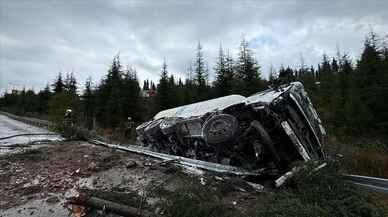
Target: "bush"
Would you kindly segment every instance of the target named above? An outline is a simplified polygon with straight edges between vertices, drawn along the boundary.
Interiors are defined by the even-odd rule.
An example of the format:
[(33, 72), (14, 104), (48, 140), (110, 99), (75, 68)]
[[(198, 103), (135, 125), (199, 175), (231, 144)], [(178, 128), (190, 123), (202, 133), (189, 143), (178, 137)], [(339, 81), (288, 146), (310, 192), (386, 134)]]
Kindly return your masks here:
[(317, 205), (304, 203), (301, 199), (297, 198), (294, 194), (283, 192), (276, 196), (271, 197), (267, 200), (261, 202), (261, 207), (257, 209), (256, 216), (263, 217), (320, 217), (329, 216), (327, 211), (323, 209)]
[(368, 176), (372, 176), (384, 178), (388, 178), (388, 142), (383, 139), (369, 138), (352, 138), (354, 139), (347, 138), (337, 139), (332, 137), (329, 142), (328, 146), (326, 148), (328, 153), (333, 155), (338, 153), (343, 155), (343, 158), (341, 160), (341, 167), (344, 171), (344, 173), (363, 175)]
[(51, 97), (48, 103), (49, 107), (49, 119), (54, 122), (57, 123), (61, 123), (65, 120), (64, 116), (67, 109), (71, 109), (73, 111), (72, 114), (72, 120), (76, 122), (79, 118), (80, 113), (79, 108), (79, 100), (77, 95), (73, 95), (66, 92), (63, 92), (56, 94)]
[(261, 203), (257, 209), (257, 216), (316, 216), (355, 217), (372, 217), (387, 216), (388, 212), (387, 207), (381, 207), (370, 202), (369, 198), (370, 196), (368, 192), (358, 188), (354, 185), (343, 180), (338, 172), (337, 165), (332, 164), (318, 172), (313, 172), (311, 164), (293, 179), (292, 188), (287, 190), (282, 190), (274, 194), (266, 195), (267, 199), (265, 203)]
[(386, 195), (376, 195), (359, 188), (352, 184), (343, 180), (338, 170), (339, 167), (337, 163), (331, 163), (326, 167), (318, 171), (314, 171), (316, 164), (311, 163), (299, 172), (290, 182), (287, 188), (257, 194), (253, 193), (249, 197), (256, 197), (255, 201), (249, 202), (249, 207), (245, 206), (234, 206), (227, 202), (224, 198), (227, 194), (223, 189), (225, 186), (219, 184), (214, 184), (208, 179), (205, 185), (201, 185), (197, 177), (173, 176), (179, 179), (179, 183), (172, 184), (178, 187), (172, 191), (163, 190), (158, 194), (161, 198), (161, 205), (163, 212), (163, 216), (186, 217), (194, 217), (203, 216), (207, 217), (228, 216), (246, 216), (269, 217), (381, 217), (388, 216), (388, 208), (387, 204), (383, 202)]
[(243, 216), (243, 214), (235, 208), (222, 202), (222, 196), (217, 189), (210, 187), (212, 185), (201, 185), (196, 177), (180, 177), (181, 184), (180, 182), (178, 189), (175, 189), (174, 192), (168, 192), (164, 191), (162, 200), (161, 207), (163, 207), (163, 216), (180, 217), (229, 217), (227, 216), (234, 217)]

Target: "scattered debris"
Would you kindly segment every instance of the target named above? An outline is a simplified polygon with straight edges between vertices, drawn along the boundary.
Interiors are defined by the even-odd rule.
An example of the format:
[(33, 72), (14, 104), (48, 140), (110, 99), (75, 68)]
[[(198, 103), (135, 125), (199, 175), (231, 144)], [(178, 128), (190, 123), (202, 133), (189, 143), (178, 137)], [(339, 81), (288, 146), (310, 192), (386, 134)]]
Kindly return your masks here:
[[(168, 159), (167, 155), (179, 156), (178, 160), (182, 163), (188, 162), (192, 159), (203, 165), (208, 165), (205, 169), (216, 170), (223, 167), (225, 172), (240, 173), (255, 175), (274, 175), (279, 178), (278, 182), (283, 182), (282, 174), (289, 170), (296, 161), (321, 160), (326, 158), (320, 145), (324, 142), (325, 131), (318, 116), (300, 82), (295, 82), (288, 85), (260, 92), (247, 98), (237, 95), (232, 95), (192, 104), (159, 112), (153, 119), (136, 127), (139, 143), (148, 148), (148, 151), (144, 149), (138, 152)], [(136, 151), (132, 146), (128, 151)], [(226, 168), (226, 166), (238, 168)]]
[(56, 203), (60, 202), (59, 198), (57, 197), (59, 196), (52, 196), (46, 199), (47, 204), (48, 203)]
[(275, 185), (277, 188), (283, 185), (286, 181), (292, 177), (299, 171), (300, 171), (301, 167), (295, 167), (290, 171), (289, 171), (275, 180)]
[[(77, 216), (77, 215), (81, 216), (86, 213), (86, 209), (93, 208), (101, 210), (105, 212), (112, 212), (124, 216), (134, 216), (132, 217), (141, 216), (146, 216), (148, 217), (153, 216), (153, 213), (145, 210), (140, 210), (134, 207), (125, 204), (95, 196), (91, 195), (92, 194), (81, 193), (78, 197), (70, 198), (67, 203), (71, 205), (72, 212)], [(109, 194), (113, 194), (110, 191)]]
[(202, 176), (200, 179), (200, 182), (202, 185), (206, 185), (206, 182), (204, 178)]
[(248, 184), (254, 188), (256, 190), (254, 191), (261, 192), (264, 190), (264, 186), (256, 183), (248, 182), (246, 183)]
[[(300, 167), (293, 167), (297, 161), (326, 159), (320, 144), (324, 142), (325, 133), (318, 116), (305, 92), (301, 83), (295, 82), (290, 85), (264, 91), (246, 98), (242, 96), (232, 95), (163, 111), (157, 114), (154, 119), (137, 127), (138, 139), (142, 146), (109, 144), (98, 140), (90, 139), (89, 143), (65, 142), (0, 158), (0, 185), (5, 187), (0, 189), (0, 194), (5, 196), (0, 199), (0, 209), (7, 209), (25, 204), (32, 200), (41, 200), (47, 204), (55, 204), (66, 203), (74, 216), (83, 216), (91, 211), (99, 210), (102, 214), (109, 213), (125, 216), (156, 216), (164, 211), (156, 205), (161, 198), (155, 197), (155, 191), (174, 192), (181, 184), (179, 178), (181, 173), (196, 180), (201, 188), (216, 189), (226, 195), (223, 202), (237, 207), (254, 201), (254, 194), (282, 185), (298, 171)], [(109, 147), (120, 151), (113, 151), (99, 146)], [(34, 211), (30, 211), (32, 216), (40, 215)], [(314, 171), (321, 169), (326, 165), (320, 165)]]
[[(64, 142), (60, 144), (53, 143), (49, 146), (36, 149), (28, 149), (19, 153), (0, 156), (0, 196), (0, 209), (4, 209), (19, 205), (24, 203), (31, 199), (48, 198), (53, 193), (62, 193), (74, 187), (78, 180), (83, 177), (88, 177), (92, 174), (101, 171), (109, 169), (105, 165), (111, 166), (129, 162), (124, 153), (112, 153), (108, 149), (85, 143), (80, 145), (75, 142)], [(106, 163), (104, 161), (109, 155), (117, 155), (116, 160), (112, 162)], [(92, 172), (89, 168), (92, 161), (96, 166)], [(90, 158), (83, 158), (84, 154), (88, 154)]]
[(129, 161), (126, 165), (126, 167), (127, 169), (132, 168), (137, 166), (137, 163), (134, 161)]
[[(305, 168), (305, 166), (304, 165), (300, 166), (297, 166), (291, 169), (293, 170), (289, 171), (277, 179), (275, 181), (275, 187), (278, 188), (288, 181), (291, 178), (303, 168)], [(327, 166), (327, 164), (328, 163), (324, 162), (315, 167), (312, 171), (309, 172), (309, 175), (311, 175), (316, 172)]]

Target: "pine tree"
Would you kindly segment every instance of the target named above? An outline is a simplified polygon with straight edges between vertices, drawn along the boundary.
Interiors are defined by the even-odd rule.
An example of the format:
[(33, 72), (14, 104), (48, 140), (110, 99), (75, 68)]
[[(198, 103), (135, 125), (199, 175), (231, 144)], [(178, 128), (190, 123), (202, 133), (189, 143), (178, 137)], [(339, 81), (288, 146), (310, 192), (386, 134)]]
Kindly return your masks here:
[(64, 89), (68, 94), (75, 95), (77, 94), (77, 82), (75, 77), (74, 76), (73, 72), (69, 73), (66, 74), (66, 78), (64, 82)]
[(364, 124), (376, 126), (384, 117), (386, 110), (385, 104), (384, 100), (382, 100), (384, 96), (384, 92), (382, 88), (384, 85), (384, 72), (380, 69), (382, 69), (383, 58), (381, 49), (378, 44), (378, 40), (376, 35), (374, 32), (370, 32), (364, 43), (364, 48), (360, 59), (357, 64), (356, 77), (357, 86), (361, 95), (361, 100), (367, 108), (364, 110), (371, 113), (362, 115), (368, 115), (368, 121)]
[(318, 76), (317, 78), (320, 83), (319, 88), (317, 94), (318, 101), (316, 101), (317, 107), (318, 107), (322, 117), (330, 124), (334, 124), (336, 122), (335, 115), (335, 95), (332, 94), (335, 89), (335, 79), (331, 64), (328, 56), (325, 53), (322, 57), (322, 61), (318, 68)]
[(152, 80), (151, 83), (151, 88), (150, 89), (154, 91), (156, 91), (156, 89), (157, 89), (155, 84)]
[(347, 121), (346, 116), (347, 112), (345, 108), (348, 103), (349, 97), (350, 91), (349, 93), (351, 82), (351, 77), (353, 73), (353, 69), (351, 61), (347, 55), (343, 55), (339, 61), (339, 65), (337, 78), (337, 82), (336, 89), (338, 92), (336, 99), (336, 116), (335, 118), (339, 126), (343, 126), (347, 124)]
[(225, 55), (222, 46), (220, 45), (219, 51), (219, 55), (214, 70), (216, 75), (216, 79), (214, 83), (215, 92), (218, 97), (232, 94), (233, 86), (233, 67), (230, 67), (229, 63), (230, 59), (229, 60), (230, 57)]
[(92, 81), (91, 77), (88, 77), (85, 83), (85, 88), (82, 97), (82, 108), (86, 124), (86, 125), (88, 129), (92, 129), (93, 125), (93, 121), (95, 114), (95, 95), (94, 91), (92, 87)]
[(23, 107), (24, 113), (34, 113), (38, 111), (38, 98), (34, 91), (30, 89), (28, 89), (25, 93), (25, 98)]
[(178, 87), (183, 87), (184, 85), (181, 78), (179, 78), (178, 83)]
[(150, 89), (149, 85), (149, 81), (147, 78), (145, 81), (144, 79), (143, 85), (143, 89), (144, 91), (148, 91)]
[(187, 67), (187, 76), (184, 83), (184, 101), (183, 99), (184, 104), (189, 104), (194, 102), (195, 101), (194, 98), (196, 90), (195, 91), (195, 86), (193, 78), (193, 68), (191, 64)]
[(263, 85), (262, 81), (260, 77), (260, 67), (257, 62), (254, 58), (251, 50), (249, 49), (247, 41), (243, 38), (240, 45), (239, 55), (235, 66), (236, 70), (236, 79), (237, 79), (236, 83), (235, 92), (246, 96), (254, 93), (259, 91), (263, 89)]
[(175, 93), (176, 99), (173, 101), (177, 102), (174, 104), (177, 106), (181, 106), (185, 104), (184, 102), (185, 98), (185, 87), (184, 83), (183, 83), (181, 78), (179, 78), (178, 81), (178, 83), (175, 88)]
[[(381, 80), (381, 89), (383, 97), (383, 99), (388, 99), (388, 50), (387, 43), (384, 43), (383, 50), (383, 61), (381, 65), (381, 72), (382, 76)], [(385, 133), (388, 133), (388, 112), (386, 112), (384, 112), (381, 118), (384, 119), (381, 121), (385, 122), (381, 125), (384, 127), (385, 125)], [(384, 107), (386, 111), (388, 110), (388, 102), (385, 100), (383, 100), (384, 102), (382, 106)]]
[(142, 107), (141, 109), (140, 96), (140, 90), (139, 83), (137, 77), (137, 72), (135, 68), (133, 67), (128, 67), (124, 74), (123, 78), (122, 95), (122, 100), (123, 100), (122, 104), (123, 108), (122, 107), (123, 115), (123, 121), (128, 119), (126, 118), (131, 117), (133, 121), (142, 121), (143, 119), (143, 115), (144, 115)]
[(271, 64), (269, 71), (269, 83), (272, 84), (274, 83), (277, 78), (277, 74), (274, 69), (273, 65)]
[(53, 90), (55, 94), (61, 93), (65, 88), (65, 87), (64, 83), (62, 79), (62, 75), (63, 74), (59, 73), (53, 85), (52, 83)]
[(49, 98), (50, 98), (52, 94), (50, 90), (49, 84), (47, 84), (45, 88), (38, 93), (39, 105), (38, 113), (41, 114), (47, 114), (48, 110), (48, 104)]
[(175, 79), (174, 75), (171, 74), (169, 78), (169, 99), (170, 103), (169, 107), (175, 107), (179, 105), (178, 98), (178, 87), (175, 81)]
[(98, 120), (103, 126), (110, 127), (117, 127), (123, 120), (125, 116), (123, 109), (123, 98), (122, 94), (123, 82), (123, 74), (122, 67), (120, 61), (119, 56), (114, 56), (113, 60), (107, 75), (102, 81), (98, 88), (97, 101), (97, 114)]
[(290, 66), (287, 66), (287, 68), (284, 68), (284, 66), (281, 66), (281, 68), (279, 70), (277, 83), (280, 84), (287, 84), (295, 80), (294, 70), (291, 69)]
[(197, 101), (205, 100), (207, 98), (208, 94), (207, 77), (207, 73), (205, 61), (203, 55), (202, 47), (200, 42), (198, 42), (198, 44), (196, 52), (196, 57), (194, 63), (194, 75), (195, 89), (196, 91), (194, 100)]
[(170, 93), (170, 87), (168, 73), (166, 60), (163, 61), (161, 73), (158, 86), (157, 87), (157, 95), (156, 93), (157, 100), (158, 110), (163, 110), (169, 108), (170, 108), (171, 104)]
[(175, 85), (175, 80), (174, 75), (171, 74), (169, 78), (169, 84), (172, 89), (176, 84)]
[(331, 72), (335, 74), (337, 74), (339, 70), (339, 66), (336, 59), (334, 58), (332, 58), (331, 68)]

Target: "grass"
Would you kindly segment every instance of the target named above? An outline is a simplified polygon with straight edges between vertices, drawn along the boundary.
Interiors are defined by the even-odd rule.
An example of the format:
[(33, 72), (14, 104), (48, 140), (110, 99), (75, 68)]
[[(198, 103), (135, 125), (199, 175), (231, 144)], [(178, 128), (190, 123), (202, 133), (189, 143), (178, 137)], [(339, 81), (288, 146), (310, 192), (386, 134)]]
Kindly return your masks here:
[(244, 212), (229, 204), (225, 204), (222, 199), (224, 195), (222, 191), (210, 184), (204, 186), (199, 183), (198, 179), (190, 178), (184, 178), (182, 182), (176, 190), (172, 192), (163, 192), (163, 198), (161, 204), (163, 208), (163, 216), (186, 217), (190, 217), (203, 216), (207, 217), (230, 216), (284, 217), (309, 217), (313, 216), (322, 217), (381, 217), (388, 216), (388, 210), (387, 203), (380, 203), (388, 198), (384, 195), (377, 195), (363, 190), (347, 182), (342, 180), (339, 174), (340, 169), (337, 163), (331, 163), (324, 169), (314, 173), (310, 165), (295, 177), (287, 188), (258, 194), (251, 194), (256, 198), (248, 212)]
[(317, 172), (313, 172), (312, 165), (309, 165), (293, 179), (286, 188), (254, 195), (256, 201), (247, 212), (225, 203), (222, 199), (225, 195), (222, 185), (215, 188), (211, 185), (202, 186), (197, 179), (184, 179), (180, 186), (173, 192), (165, 193), (162, 205), (164, 216), (180, 216), (184, 217), (205, 216), (209, 217), (228, 216), (284, 217), (309, 217), (313, 216), (322, 217), (383, 217), (388, 216), (388, 196), (385, 194), (369, 192), (343, 180), (340, 174), (347, 173), (388, 178), (388, 143), (381, 140), (368, 138), (367, 139), (347, 138), (340, 139), (332, 137), (325, 148), (331, 156), (338, 153), (343, 155), (341, 160), (329, 163), (327, 167)]
[(346, 173), (387, 178), (388, 178), (388, 143), (384, 140), (373, 138), (362, 139), (356, 138), (343, 138), (339, 139), (335, 137), (331, 137), (326, 148), (328, 153), (332, 155), (339, 154), (343, 155), (343, 158), (341, 160), (341, 169)]
[(185, 178), (181, 186), (173, 192), (164, 193), (162, 198), (161, 207), (163, 207), (163, 216), (174, 217), (216, 217), (220, 216), (227, 217), (233, 217), (244, 216), (241, 212), (230, 205), (226, 204), (222, 202), (222, 196), (216, 189), (209, 186), (204, 186), (199, 183), (197, 179), (193, 178)]
[(293, 179), (293, 183), (291, 188), (282, 190), (274, 194), (264, 195), (265, 200), (262, 197), (261, 201), (265, 201), (258, 206), (256, 216), (261, 216), (265, 217), (274, 216), (283, 217), (288, 216), (325, 216), (348, 217), (382, 217), (388, 215), (388, 206), (379, 204), (373, 202), (372, 194), (357, 187), (341, 179), (338, 165), (332, 164), (318, 173), (312, 173), (311, 167), (306, 169)]

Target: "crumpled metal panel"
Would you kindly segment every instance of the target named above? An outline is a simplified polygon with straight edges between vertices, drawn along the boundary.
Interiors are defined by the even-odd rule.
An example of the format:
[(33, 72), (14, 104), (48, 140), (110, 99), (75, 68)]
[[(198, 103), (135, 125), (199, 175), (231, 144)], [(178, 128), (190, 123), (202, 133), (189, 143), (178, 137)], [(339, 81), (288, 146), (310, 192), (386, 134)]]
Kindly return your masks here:
[(249, 171), (243, 168), (215, 163), (199, 160), (178, 156), (155, 152), (148, 149), (144, 147), (141, 147), (137, 145), (124, 145), (112, 144), (106, 143), (102, 141), (92, 139), (88, 141), (91, 143), (125, 151), (141, 154), (157, 158), (168, 161), (174, 161), (184, 166), (193, 167), (215, 172), (231, 174), (238, 175), (246, 175), (257, 176), (261, 174), (256, 171)]
[[(149, 155), (167, 160), (174, 160), (181, 164), (219, 172), (224, 172), (242, 175), (278, 174), (288, 170), (293, 162), (302, 160), (307, 161), (313, 159), (324, 159), (325, 156), (319, 144), (323, 139), (321, 123), (318, 116), (300, 82), (294, 82), (287, 85), (283, 85), (260, 92), (248, 97), (237, 95), (232, 95), (165, 110), (158, 113), (151, 122), (152, 124), (144, 124), (136, 128), (140, 143), (148, 150), (138, 147), (116, 147), (121, 149)], [(280, 186), (287, 179), (287, 175), (278, 181)], [(233, 127), (233, 118), (236, 118), (237, 127)], [(274, 167), (266, 167), (266, 165), (274, 165)], [(228, 116), (234, 117), (230, 120), (229, 121)]]
[(307, 92), (305, 91), (302, 83), (300, 82), (293, 82), (291, 88), (291, 92), (290, 96), (304, 116), (313, 132), (319, 144), (322, 138), (326, 136), (326, 132), (318, 115), (311, 101), (308, 96)]
[(269, 90), (260, 92), (246, 98), (246, 97), (239, 95), (231, 95), (214, 99), (209, 100), (191, 104), (161, 111), (154, 116), (154, 120), (162, 118), (175, 117), (185, 118), (201, 116), (209, 112), (218, 110), (222, 110), (231, 106), (242, 103), (248, 105), (256, 103), (270, 104), (272, 101), (288, 90), (293, 86), (289, 84), (289, 86), (275, 90)]
[(154, 116), (154, 120), (162, 118), (175, 117), (185, 118), (201, 116), (209, 112), (218, 110), (222, 110), (226, 108), (236, 104), (245, 103), (246, 98), (240, 95), (231, 95), (223, 97), (200, 102), (174, 108), (161, 111)]
[(305, 161), (307, 161), (311, 159), (305, 148), (303, 146), (295, 133), (292, 129), (290, 125), (289, 125), (287, 121), (283, 121), (282, 123), (281, 121), (281, 125), (285, 131), (288, 136), (289, 136), (291, 140), (294, 144), (299, 153)]
[(258, 103), (269, 104), (274, 100), (280, 96), (282, 94), (287, 91), (291, 88), (293, 83), (290, 83), (292, 84), (288, 86), (283, 88), (279, 88), (278, 90), (274, 90), (272, 89), (260, 92), (250, 96), (247, 99), (246, 105), (253, 104)]

